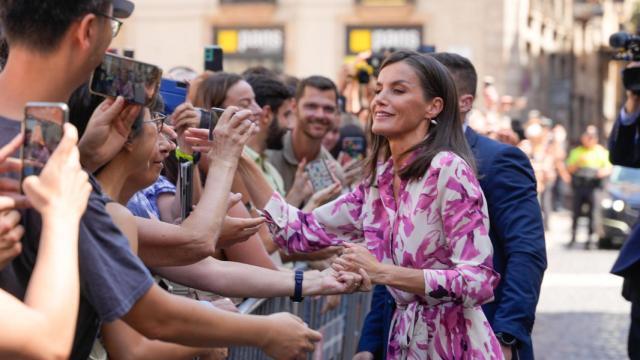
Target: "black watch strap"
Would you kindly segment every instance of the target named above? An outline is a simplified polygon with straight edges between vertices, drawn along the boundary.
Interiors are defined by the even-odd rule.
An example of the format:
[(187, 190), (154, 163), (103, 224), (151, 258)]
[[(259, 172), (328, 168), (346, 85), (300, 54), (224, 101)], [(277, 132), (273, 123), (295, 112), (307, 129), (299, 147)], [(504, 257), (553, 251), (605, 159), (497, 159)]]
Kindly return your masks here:
[(291, 301), (296, 302), (301, 302), (304, 298), (302, 295), (302, 290), (303, 276), (304, 272), (301, 270), (296, 270), (294, 279), (295, 281), (294, 294), (291, 298)]

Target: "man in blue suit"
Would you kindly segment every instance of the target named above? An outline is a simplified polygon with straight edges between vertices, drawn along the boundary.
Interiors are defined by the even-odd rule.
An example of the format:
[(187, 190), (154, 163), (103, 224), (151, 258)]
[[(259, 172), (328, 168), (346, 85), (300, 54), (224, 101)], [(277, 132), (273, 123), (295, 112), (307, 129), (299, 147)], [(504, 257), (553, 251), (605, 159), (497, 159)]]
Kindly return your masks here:
[[(631, 302), (631, 323), (628, 340), (628, 354), (630, 359), (640, 359), (640, 223), (636, 222), (631, 234), (620, 251), (619, 256), (612, 269), (612, 273), (624, 277), (622, 294), (625, 299)], [(640, 96), (627, 90), (627, 99), (613, 128), (609, 140), (610, 160), (612, 164), (636, 168), (640, 168)]]
[[(535, 177), (529, 159), (518, 148), (500, 143), (480, 135), (465, 125), (465, 134), (477, 161), (479, 180), (487, 201), (490, 220), (490, 235), (494, 248), (494, 269), (501, 274), (501, 280), (495, 292), (495, 301), (482, 307), (502, 346), (506, 359), (534, 359), (531, 335), (543, 274), (547, 264), (542, 216), (537, 198)], [(373, 290), (372, 309), (365, 320), (357, 353), (355, 359), (385, 359), (389, 329), (395, 306), (394, 300), (384, 286), (378, 286)], [(452, 74), (459, 93), (459, 105), (463, 117), (471, 110), (477, 85), (477, 77), (475, 69), (469, 60), (456, 54), (438, 53), (431, 55), (446, 66)]]

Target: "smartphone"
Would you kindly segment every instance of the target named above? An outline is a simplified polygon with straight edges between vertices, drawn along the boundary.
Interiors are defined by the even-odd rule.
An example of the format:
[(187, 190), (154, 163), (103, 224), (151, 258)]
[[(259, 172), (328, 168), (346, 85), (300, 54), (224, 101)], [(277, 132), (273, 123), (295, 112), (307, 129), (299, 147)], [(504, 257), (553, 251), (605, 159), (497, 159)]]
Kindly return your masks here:
[(189, 85), (185, 82), (162, 78), (160, 83), (160, 87), (159, 91), (165, 104), (165, 112), (168, 114), (172, 114), (178, 106), (185, 102), (187, 97), (188, 89)]
[(341, 144), (341, 150), (352, 159), (358, 160), (362, 160), (365, 156), (366, 152), (366, 147), (364, 139), (361, 137), (343, 137)]
[(200, 108), (195, 108), (200, 111), (200, 118), (199, 129), (209, 129), (208, 139), (213, 141), (213, 132), (221, 116), (225, 109), (214, 107), (208, 110)]
[(22, 163), (21, 176), (21, 180), (30, 175), (39, 175), (61, 140), (63, 135), (63, 127), (64, 123), (68, 122), (69, 112), (68, 106), (64, 103), (50, 102), (28, 102), (25, 108), (25, 114), (22, 125), (22, 131), (24, 138), (20, 153)]
[(218, 72), (223, 71), (223, 51), (221, 47), (216, 45), (205, 46), (204, 57), (204, 69), (209, 71)]
[(308, 163), (305, 168), (305, 169), (308, 174), (314, 190), (314, 192), (321, 190), (333, 185), (335, 181), (327, 164), (323, 159), (319, 159)]
[(143, 105), (149, 105), (153, 100), (158, 92), (161, 79), (162, 72), (160, 68), (154, 65), (140, 62), (132, 59), (107, 53), (104, 57), (103, 62), (95, 69), (90, 82), (90, 92), (101, 96), (110, 97), (122, 96), (128, 102)]
[(182, 220), (186, 219), (189, 215), (192, 209), (193, 183), (193, 179), (194, 163), (189, 161), (179, 163), (179, 181), (180, 185), (181, 205), (181, 218)]

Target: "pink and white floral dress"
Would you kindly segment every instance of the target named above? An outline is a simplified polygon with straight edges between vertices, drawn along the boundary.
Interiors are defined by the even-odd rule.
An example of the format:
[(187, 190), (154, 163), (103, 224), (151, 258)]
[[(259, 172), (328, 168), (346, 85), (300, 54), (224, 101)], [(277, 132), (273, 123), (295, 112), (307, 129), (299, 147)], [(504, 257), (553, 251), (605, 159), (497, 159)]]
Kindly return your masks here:
[(487, 208), (484, 196), (472, 170), (461, 158), (450, 152), (441, 152), (435, 156), (426, 174), (417, 181), (402, 181), (397, 204), (393, 192), (393, 163), (391, 159), (378, 167), (378, 179), (373, 186), (360, 185), (357, 189), (307, 214), (289, 205), (276, 192), (265, 208), (275, 241), (290, 252), (308, 252), (344, 242), (363, 242), (380, 262), (424, 271), (425, 294), (415, 294), (388, 287), (398, 305), (392, 323), (388, 347), (388, 359), (503, 359), (500, 345), (480, 307), (493, 299), (493, 291), (500, 277), (492, 268), (492, 246), (488, 234), (489, 226)]

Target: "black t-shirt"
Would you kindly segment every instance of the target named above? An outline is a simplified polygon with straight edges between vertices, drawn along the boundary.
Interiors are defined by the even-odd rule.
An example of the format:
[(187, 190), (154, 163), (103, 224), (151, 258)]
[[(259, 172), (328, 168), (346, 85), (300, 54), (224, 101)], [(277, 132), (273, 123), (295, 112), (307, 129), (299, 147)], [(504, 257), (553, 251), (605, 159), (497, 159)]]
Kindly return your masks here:
[[(105, 208), (106, 203), (110, 201), (103, 193), (95, 178), (90, 176), (92, 190), (87, 208), (80, 222), (79, 237), (79, 258), (81, 298), (76, 332), (71, 359), (87, 359), (101, 323), (115, 320), (125, 315), (138, 300), (149, 290), (153, 283), (153, 279), (141, 261), (131, 250), (128, 240), (113, 223)], [(0, 271), (0, 287), (22, 299), (35, 264), (41, 229), (41, 216), (34, 210), (27, 210), (22, 213), (26, 234), (22, 240), (23, 248), (22, 253), (9, 265)], [(19, 122), (0, 117), (0, 146), (7, 143), (21, 130)]]

